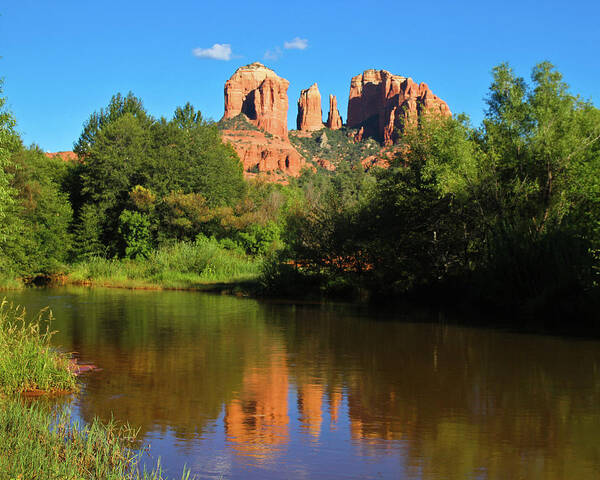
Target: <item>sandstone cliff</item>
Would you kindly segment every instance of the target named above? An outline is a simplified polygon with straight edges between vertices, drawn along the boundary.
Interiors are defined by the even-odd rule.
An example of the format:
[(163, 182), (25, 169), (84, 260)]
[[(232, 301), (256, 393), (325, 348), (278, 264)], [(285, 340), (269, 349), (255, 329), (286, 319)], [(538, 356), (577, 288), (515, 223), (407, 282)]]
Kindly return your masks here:
[(297, 129), (301, 131), (314, 131), (322, 129), (324, 127), (322, 119), (321, 96), (317, 84), (315, 83), (308, 89), (302, 90), (298, 102)]
[(272, 70), (257, 62), (256, 62), (249, 65), (238, 68), (232, 77), (226, 82), (224, 90), (225, 108), (224, 119), (234, 118), (242, 112), (252, 124), (269, 133), (282, 137), (287, 137), (287, 119), (288, 103), (287, 90), (289, 85), (288, 81), (280, 77)]
[(327, 128), (334, 130), (340, 129), (342, 126), (342, 120), (337, 107), (337, 98), (333, 95), (329, 94), (329, 111), (328, 118), (326, 124)]
[(240, 158), (246, 176), (261, 173), (274, 173), (276, 179), (279, 174), (291, 176), (298, 176), (306, 163), (304, 159), (287, 139), (273, 136), (269, 138), (264, 132), (255, 130), (223, 130), (221, 134), (224, 142), (231, 144)]
[(392, 74), (385, 70), (366, 70), (363, 74), (353, 77), (351, 81), (348, 109), (347, 127), (365, 130), (361, 132), (360, 139), (371, 136), (387, 145), (393, 144), (399, 131), (401, 132), (408, 123), (418, 121), (419, 116), (425, 113), (437, 113), (443, 115), (452, 115), (446, 103), (434, 94), (425, 83), (417, 84), (412, 79)]

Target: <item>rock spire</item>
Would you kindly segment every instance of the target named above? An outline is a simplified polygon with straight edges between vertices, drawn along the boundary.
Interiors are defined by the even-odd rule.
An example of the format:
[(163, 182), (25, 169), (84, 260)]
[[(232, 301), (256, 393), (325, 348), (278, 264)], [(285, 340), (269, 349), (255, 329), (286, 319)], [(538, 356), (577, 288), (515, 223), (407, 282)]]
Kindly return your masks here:
[(336, 130), (342, 127), (342, 120), (337, 107), (337, 100), (336, 96), (329, 94), (329, 111), (328, 118), (326, 124), (327, 128), (334, 130)]
[(314, 131), (322, 129), (324, 127), (322, 119), (321, 96), (317, 84), (315, 83), (309, 88), (301, 91), (300, 97), (298, 101), (297, 129), (301, 131)]

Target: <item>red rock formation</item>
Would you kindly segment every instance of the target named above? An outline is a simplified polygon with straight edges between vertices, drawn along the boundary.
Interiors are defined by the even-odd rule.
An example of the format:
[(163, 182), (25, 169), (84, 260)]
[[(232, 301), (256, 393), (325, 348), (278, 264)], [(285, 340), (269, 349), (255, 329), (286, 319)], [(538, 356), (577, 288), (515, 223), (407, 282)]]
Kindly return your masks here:
[(392, 74), (384, 70), (366, 70), (363, 74), (353, 77), (351, 81), (348, 109), (347, 125), (351, 128), (359, 128), (364, 127), (364, 134), (360, 136), (373, 137), (387, 145), (391, 145), (397, 138), (397, 131), (401, 132), (408, 123), (418, 121), (419, 116), (425, 113), (436, 113), (447, 116), (451, 115), (450, 109), (445, 102), (431, 92), (429, 88), (425, 83), (417, 84), (412, 79)]
[(241, 113), (245, 114), (251, 123), (271, 134), (287, 138), (287, 119), (288, 103), (287, 90), (289, 85), (288, 81), (280, 77), (272, 70), (257, 62), (249, 65), (238, 68), (232, 77), (226, 82), (224, 90), (225, 100), (225, 109), (224, 118), (233, 118)]
[(329, 171), (335, 171), (336, 169), (335, 165), (330, 161), (326, 159), (317, 157), (316, 157), (312, 159), (314, 160), (313, 161), (325, 169)]
[(371, 168), (376, 167), (387, 169), (390, 165), (389, 161), (385, 158), (381, 158), (381, 156), (373, 155), (366, 157), (360, 161), (361, 164), (366, 171), (370, 170)]
[(327, 121), (326, 125), (328, 129), (336, 130), (342, 127), (342, 120), (337, 107), (337, 100), (335, 96), (330, 94), (329, 97), (329, 112)]
[(77, 154), (71, 151), (62, 151), (60, 152), (46, 152), (45, 155), (50, 158), (55, 158), (57, 157), (67, 162), (70, 161), (75, 161), (79, 160)]
[(353, 138), (355, 143), (357, 143), (361, 142), (363, 138), (365, 133), (365, 129), (364, 126), (361, 126), (356, 133), (355, 133)]
[(315, 83), (308, 89), (302, 90), (298, 102), (297, 129), (301, 131), (314, 131), (323, 129), (321, 101), (321, 96), (316, 83)]
[(274, 137), (268, 138), (264, 132), (252, 130), (222, 130), (222, 137), (224, 141), (231, 144), (238, 154), (243, 165), (244, 171), (252, 173), (265, 172), (284, 173), (290, 176), (298, 176), (306, 163), (304, 159), (289, 142), (286, 138)]

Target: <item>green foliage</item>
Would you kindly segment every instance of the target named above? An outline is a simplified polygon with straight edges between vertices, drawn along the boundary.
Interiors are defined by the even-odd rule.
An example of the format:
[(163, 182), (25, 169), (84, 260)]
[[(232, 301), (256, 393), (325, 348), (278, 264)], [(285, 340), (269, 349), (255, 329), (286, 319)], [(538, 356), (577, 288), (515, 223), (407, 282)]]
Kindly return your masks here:
[(16, 193), (10, 184), (11, 178), (6, 169), (9, 164), (10, 153), (20, 146), (20, 141), (14, 129), (16, 124), (13, 116), (6, 108), (6, 99), (2, 94), (3, 92), (2, 87), (3, 83), (0, 79), (0, 269), (6, 270), (10, 263), (9, 255), (6, 249), (6, 243), (15, 238), (14, 225), (14, 211), (15, 201), (14, 197)]
[(214, 217), (214, 212), (209, 206), (205, 198), (201, 194), (195, 193), (190, 193), (186, 194), (179, 192), (172, 192), (164, 198), (159, 207), (162, 219), (161, 234), (166, 238), (173, 238), (184, 241), (191, 241), (200, 233), (205, 231), (205, 227)]
[(260, 131), (260, 129), (251, 123), (250, 123), (248, 119), (244, 114), (240, 113), (240, 114), (232, 118), (228, 119), (224, 118), (219, 121), (217, 125), (220, 130), (245, 130)]
[(312, 161), (315, 158), (325, 159), (337, 166), (346, 163), (354, 164), (371, 155), (379, 154), (381, 150), (381, 146), (374, 140), (369, 138), (364, 141), (358, 142), (354, 142), (354, 134), (357, 132), (343, 127), (337, 130), (332, 130), (325, 128), (314, 132), (308, 137), (290, 134), (290, 140), (293, 144), (305, 158)]
[(239, 242), (248, 254), (255, 255), (265, 255), (277, 249), (281, 242), (281, 227), (274, 222), (270, 222), (265, 225), (252, 224), (245, 230), (238, 233)]
[[(125, 100), (117, 94), (106, 109), (93, 114), (84, 129), (76, 150), (85, 158), (83, 164), (78, 168), (79, 182), (71, 182), (75, 190), (70, 197), (79, 202), (76, 209), (93, 204), (102, 214), (101, 239), (107, 245), (109, 254), (122, 254), (119, 218), (124, 210), (138, 210), (149, 215), (149, 230), (155, 242), (171, 238), (191, 240), (200, 231), (194, 214), (195, 202), (214, 208), (233, 204), (243, 196), (246, 188), (239, 159), (231, 147), (222, 143), (218, 129), (214, 124), (204, 121), (200, 113), (189, 104), (177, 108), (171, 120), (154, 120), (144, 110), (141, 101), (130, 94)], [(166, 226), (168, 231), (159, 231), (161, 226)]]
[(134, 96), (130, 91), (127, 96), (123, 97), (120, 93), (112, 97), (107, 108), (102, 109), (98, 112), (94, 112), (86, 122), (80, 137), (74, 146), (74, 150), (80, 157), (87, 157), (91, 150), (96, 144), (98, 134), (108, 125), (114, 122), (124, 115), (128, 115), (137, 119), (143, 125), (147, 126), (154, 121), (146, 112), (140, 99)]
[(76, 224), (74, 233), (73, 252), (73, 257), (77, 260), (87, 259), (97, 256), (104, 255), (106, 250), (101, 241), (102, 230), (101, 225), (102, 213), (95, 204), (86, 204), (81, 208), (78, 222)]
[(598, 163), (598, 142), (600, 135), (599, 112), (590, 104), (582, 101), (568, 92), (568, 87), (551, 64), (545, 62), (534, 67), (532, 75), (532, 86), (528, 86), (522, 78), (516, 77), (506, 63), (496, 67), (488, 101), (489, 108), (484, 121), (484, 131), (480, 139), (486, 175), (481, 190), (482, 201), (486, 201), (486, 208), (493, 214), (492, 221), (521, 223), (526, 228), (542, 234), (555, 226), (559, 227), (568, 216), (577, 210), (577, 204), (582, 201), (595, 202), (592, 198), (585, 199), (572, 189), (572, 185), (590, 185), (583, 192), (589, 194), (596, 190), (596, 175), (590, 175)]
[(41, 273), (55, 273), (63, 269), (71, 243), (70, 227), (72, 219), (72, 210), (67, 194), (62, 191), (62, 184), (67, 172), (65, 164), (62, 160), (47, 158), (39, 148), (33, 146), (28, 149), (21, 149), (11, 155), (8, 170), (11, 175), (11, 184), (16, 193), (15, 197), (16, 203), (13, 215), (19, 221), (13, 225), (13, 231), (18, 232), (19, 236), (6, 246), (15, 262), (15, 267), (24, 274)]
[(256, 278), (260, 272), (261, 262), (236, 249), (232, 249), (213, 238), (199, 236), (194, 242), (180, 242), (165, 245), (150, 252), (147, 258), (127, 259), (106, 259), (98, 257), (81, 262), (75, 265), (69, 275), (69, 282), (76, 283), (130, 287), (199, 288), (210, 283), (232, 283)]
[(150, 221), (146, 215), (136, 211), (124, 210), (119, 217), (119, 232), (125, 247), (125, 257), (130, 258), (147, 257), (151, 250)]

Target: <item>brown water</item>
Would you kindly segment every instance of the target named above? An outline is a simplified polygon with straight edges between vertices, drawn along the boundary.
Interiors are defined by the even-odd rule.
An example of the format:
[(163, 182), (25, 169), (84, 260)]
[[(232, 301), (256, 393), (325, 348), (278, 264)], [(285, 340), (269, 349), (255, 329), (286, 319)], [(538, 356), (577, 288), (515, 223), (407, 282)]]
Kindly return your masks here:
[(50, 304), (55, 315), (56, 343), (104, 369), (83, 377), (84, 390), (72, 401), (76, 414), (88, 421), (95, 416), (120, 419), (140, 428), (142, 441), (151, 444), (149, 465), (160, 456), (167, 471), (174, 476), (186, 465), (201, 478), (271, 479), (275, 478), (538, 479), (600, 479), (600, 342), (518, 334), (421, 322), (422, 318), (379, 315), (344, 306), (276, 304), (241, 298), (185, 292), (159, 292), (65, 288), (11, 293), (8, 298), (27, 306), (31, 311)]

